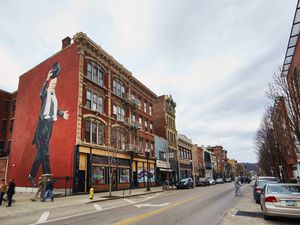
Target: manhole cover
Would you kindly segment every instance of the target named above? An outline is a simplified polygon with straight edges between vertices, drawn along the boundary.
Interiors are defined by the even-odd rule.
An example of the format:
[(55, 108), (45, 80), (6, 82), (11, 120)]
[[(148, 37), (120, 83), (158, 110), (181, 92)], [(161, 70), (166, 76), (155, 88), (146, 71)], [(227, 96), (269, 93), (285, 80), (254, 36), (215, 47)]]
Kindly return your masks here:
[(238, 216), (253, 217), (259, 218), (263, 218), (263, 214), (262, 212), (258, 212), (244, 211), (240, 211), (240, 210), (236, 212), (235, 215)]

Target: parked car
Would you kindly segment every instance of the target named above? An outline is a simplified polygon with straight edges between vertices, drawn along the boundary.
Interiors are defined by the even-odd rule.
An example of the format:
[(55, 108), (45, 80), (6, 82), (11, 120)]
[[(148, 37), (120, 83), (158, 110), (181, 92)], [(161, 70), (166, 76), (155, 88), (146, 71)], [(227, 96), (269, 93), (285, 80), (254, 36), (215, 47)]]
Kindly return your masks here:
[(223, 178), (217, 178), (215, 181), (216, 184), (223, 184), (224, 182)]
[(277, 183), (276, 181), (268, 180), (257, 180), (257, 181), (254, 186), (253, 189), (253, 197), (256, 202), (256, 203), (260, 203), (260, 197), (262, 190), (266, 184), (271, 183)]
[(192, 188), (194, 188), (194, 183), (192, 179), (190, 178), (183, 178), (185, 179), (181, 179), (176, 185), (177, 189), (183, 188), (187, 188), (187, 189), (191, 187)]
[(225, 182), (232, 182), (232, 181), (231, 177), (226, 177), (225, 180)]
[(199, 178), (196, 182), (196, 186), (208, 186), (209, 184), (208, 178), (203, 177)]
[(216, 184), (214, 179), (210, 178), (207, 180), (209, 181), (209, 185), (215, 185)]
[(271, 184), (266, 184), (261, 195), (261, 207), (264, 215), (264, 219), (267, 220), (272, 216), (274, 216), (300, 218), (300, 185), (291, 183), (281, 183), (273, 184), (269, 183)]
[(251, 178), (246, 176), (241, 176), (240, 180), (242, 184), (243, 183), (250, 183), (251, 182)]

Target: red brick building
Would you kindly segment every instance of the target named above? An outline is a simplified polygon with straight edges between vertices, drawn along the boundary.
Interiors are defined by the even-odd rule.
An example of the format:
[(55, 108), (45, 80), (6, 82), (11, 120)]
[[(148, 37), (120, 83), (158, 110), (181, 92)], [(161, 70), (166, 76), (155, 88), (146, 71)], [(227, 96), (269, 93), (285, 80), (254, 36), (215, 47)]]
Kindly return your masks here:
[(217, 165), (217, 170), (216, 172), (218, 177), (222, 177), (224, 178), (226, 174), (226, 167), (228, 158), (227, 157), (227, 151), (222, 148), (224, 147), (220, 146), (213, 146), (211, 148), (216, 157)]
[(14, 121), (16, 106), (16, 100), (17, 92), (9, 93), (0, 89), (0, 127), (0, 162), (0, 179), (6, 178), (7, 173), (8, 159), (11, 149), (12, 137), (12, 133), (14, 129)]
[[(56, 94), (59, 109), (67, 111), (70, 116), (68, 120), (59, 119), (54, 123), (50, 144), (50, 160), (53, 174), (57, 179), (56, 187), (61, 188), (66, 184), (68, 188), (76, 192), (87, 192), (91, 186), (97, 191), (104, 191), (109, 189), (109, 182), (112, 189), (120, 189), (145, 186), (148, 178), (154, 184), (155, 174), (153, 106), (156, 95), (148, 88), (139, 81), (121, 64), (83, 33), (77, 33), (73, 38), (73, 44), (68, 37), (63, 40), (62, 49), (32, 69), (20, 76), (17, 100), (17, 109), (15, 117), (15, 127), (12, 139), (12, 150), (10, 156), (8, 177), (15, 177), (18, 186), (25, 187), (30, 186), (28, 176), (35, 154), (35, 147), (32, 142), (40, 111), (40, 104), (39, 93), (49, 71), (55, 62), (59, 62), (61, 66), (60, 74), (57, 79)], [(145, 152), (149, 152), (150, 158), (146, 159)], [(149, 171), (147, 171), (147, 160), (149, 164)]]
[(171, 156), (169, 160), (172, 172), (171, 179), (178, 180), (178, 151), (176, 123), (176, 104), (171, 95), (170, 96), (166, 95), (161, 95), (155, 99), (154, 106), (154, 120), (155, 134), (167, 140), (170, 156)]
[[(293, 140), (292, 133), (286, 109), (284, 98), (281, 96), (276, 99), (273, 110), (272, 114), (273, 130), (276, 140), (278, 140), (277, 149), (277, 153), (279, 157), (275, 157), (276, 165), (277, 163), (277, 168), (274, 168), (274, 171), (277, 177), (281, 177), (285, 181), (290, 181), (293, 176), (293, 168), (297, 166), (296, 148)], [(284, 159), (277, 161), (277, 159)]]
[(203, 148), (199, 147), (197, 144), (193, 144), (192, 151), (193, 168), (193, 172), (195, 175), (195, 177), (205, 177), (204, 157), (204, 152)]

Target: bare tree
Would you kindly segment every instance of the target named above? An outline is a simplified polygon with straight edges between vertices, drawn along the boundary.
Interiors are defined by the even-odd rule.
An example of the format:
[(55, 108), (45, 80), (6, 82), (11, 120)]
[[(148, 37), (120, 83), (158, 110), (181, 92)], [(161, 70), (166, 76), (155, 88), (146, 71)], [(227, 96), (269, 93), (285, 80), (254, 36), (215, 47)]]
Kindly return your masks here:
[(269, 83), (269, 90), (266, 95), (275, 102), (279, 95), (284, 98), (286, 106), (287, 116), (288, 114), (289, 123), (292, 129), (292, 132), (297, 153), (300, 153), (300, 92), (299, 73), (296, 69), (290, 68), (289, 73), (285, 76), (280, 73), (274, 73), (273, 78), (273, 83)]

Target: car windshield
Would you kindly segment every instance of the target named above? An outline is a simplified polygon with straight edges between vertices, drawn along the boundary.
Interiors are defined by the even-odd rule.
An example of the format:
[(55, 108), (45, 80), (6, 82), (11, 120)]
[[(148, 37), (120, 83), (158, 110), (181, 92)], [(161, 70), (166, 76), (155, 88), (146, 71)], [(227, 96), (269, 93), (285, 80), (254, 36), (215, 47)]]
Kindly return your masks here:
[(280, 194), (300, 194), (300, 186), (290, 185), (270, 185), (268, 188), (268, 193), (275, 194), (279, 193)]
[(184, 179), (182, 179), (181, 182), (186, 182), (190, 179), (186, 178)]
[(270, 183), (276, 183), (278, 182), (267, 180), (259, 180), (257, 184), (257, 187), (261, 187), (260, 188), (264, 187), (265, 184)]

